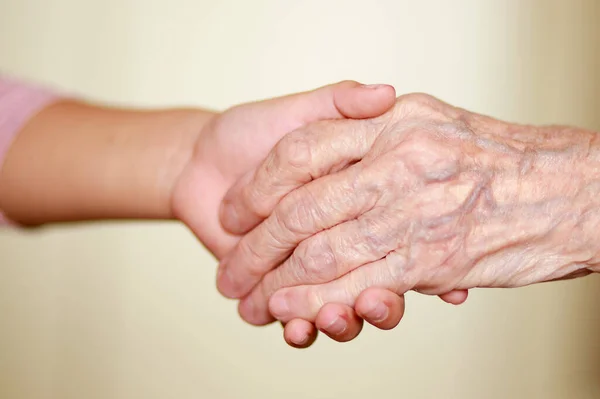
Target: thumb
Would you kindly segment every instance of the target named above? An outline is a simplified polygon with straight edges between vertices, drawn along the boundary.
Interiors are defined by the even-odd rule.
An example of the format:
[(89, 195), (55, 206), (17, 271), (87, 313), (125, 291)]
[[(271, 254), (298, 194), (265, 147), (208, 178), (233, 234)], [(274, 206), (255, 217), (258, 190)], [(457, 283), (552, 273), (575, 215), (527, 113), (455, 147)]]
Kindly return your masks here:
[(347, 118), (354, 119), (361, 119), (377, 117), (389, 110), (394, 105), (396, 95), (394, 87), (387, 85), (364, 85), (354, 81), (343, 81), (338, 83), (326, 86), (310, 91), (272, 99), (259, 103), (267, 114), (276, 120), (277, 127), (276, 131), (290, 132), (306, 124), (322, 120)]
[[(356, 119), (377, 117), (389, 110), (395, 103), (395, 89), (388, 85), (363, 85), (353, 81), (345, 81), (311, 91), (287, 96), (252, 104), (252, 120), (269, 121), (269, 128), (274, 134), (270, 137), (273, 141), (262, 142), (270, 149), (284, 135), (310, 123), (325, 120), (350, 118)], [(260, 170), (273, 170), (269, 158), (256, 170), (251, 170), (231, 187), (225, 196), (220, 211), (220, 219), (223, 227), (231, 233), (242, 234), (254, 227), (270, 214), (281, 198), (294, 189), (304, 184), (337, 165), (353, 161), (362, 154), (361, 147), (349, 143), (343, 144), (353, 135), (331, 136), (323, 135), (320, 144), (316, 146), (326, 151), (333, 147), (332, 156), (321, 158), (321, 162), (312, 162), (309, 168), (292, 168), (288, 171), (284, 169), (275, 174), (267, 173), (259, 174)], [(335, 146), (349, 150), (344, 152), (335, 152)]]

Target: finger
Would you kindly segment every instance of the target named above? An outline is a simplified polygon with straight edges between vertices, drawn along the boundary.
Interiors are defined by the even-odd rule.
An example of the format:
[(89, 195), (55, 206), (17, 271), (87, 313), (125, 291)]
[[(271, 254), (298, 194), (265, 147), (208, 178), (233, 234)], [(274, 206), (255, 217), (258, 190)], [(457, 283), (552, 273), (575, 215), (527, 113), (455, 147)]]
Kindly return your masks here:
[(455, 290), (438, 296), (445, 302), (455, 305), (459, 305), (463, 303), (467, 300), (468, 296), (468, 290)]
[[(267, 295), (280, 287), (311, 283), (316, 284), (330, 281), (365, 263), (377, 260), (390, 251), (403, 248), (413, 226), (406, 215), (420, 213), (426, 219), (431, 211), (439, 212), (439, 206), (452, 207), (453, 203), (449, 201), (440, 205), (427, 199), (445, 196), (446, 185), (432, 185), (422, 200), (402, 201), (402, 206), (386, 206), (385, 198), (393, 197), (397, 204), (409, 187), (414, 186), (416, 177), (403, 162), (394, 162), (394, 168), (388, 171), (389, 160), (384, 157), (368, 165), (360, 162), (338, 173), (320, 178), (297, 189), (285, 197), (266, 220), (241, 239), (229, 258), (221, 263), (225, 270), (218, 284), (219, 290), (226, 296), (238, 297), (246, 296), (248, 292), (266, 273), (280, 264), (291, 254), (290, 259), (275, 272), (280, 275), (272, 279), (278, 286), (260, 289)], [(430, 251), (422, 256), (427, 258), (426, 263), (433, 264), (433, 258), (443, 257), (445, 252)], [(434, 235), (452, 234), (451, 225), (446, 223)], [(382, 168), (393, 182), (381, 178)], [(454, 182), (460, 190), (462, 181)], [(365, 215), (372, 210), (374, 215)]]
[(404, 247), (410, 226), (410, 220), (404, 215), (402, 211), (383, 208), (376, 208), (361, 215), (357, 218), (339, 224), (329, 229), (323, 230), (299, 243), (292, 253), (283, 264), (270, 272), (260, 284), (266, 285), (263, 292), (273, 292), (279, 288), (303, 284), (319, 284), (332, 281), (363, 265), (383, 258), (392, 251)]
[[(300, 243), (282, 265), (267, 273), (264, 277), (243, 300), (252, 312), (243, 312), (242, 317), (252, 324), (262, 324), (270, 320), (272, 316), (267, 304), (271, 295), (280, 288), (309, 284), (314, 285), (332, 281), (364, 265), (385, 258), (389, 253), (401, 251), (405, 248), (413, 226), (404, 212), (410, 213), (410, 205), (406, 210), (390, 209), (386, 207), (378, 207), (361, 215), (357, 218), (343, 223), (318, 233)], [(441, 298), (458, 305), (466, 300), (465, 291), (456, 293), (448, 293)], [(436, 262), (432, 257), (440, 256), (435, 251), (421, 256), (419, 261), (427, 264)], [(270, 266), (266, 257), (261, 255), (265, 269)], [(261, 243), (246, 244), (261, 249)]]
[(324, 333), (336, 341), (341, 342), (347, 342), (357, 337), (361, 331), (363, 326), (363, 320), (357, 316), (355, 312), (351, 307), (340, 304), (330, 303), (323, 306), (317, 315), (315, 324), (318, 330)]
[[(277, 126), (278, 130), (291, 131), (310, 123), (322, 120), (347, 118), (354, 119), (363, 119), (376, 117), (382, 115), (394, 105), (396, 98), (395, 90), (393, 86), (383, 84), (367, 85), (361, 84), (355, 81), (343, 81), (325, 86), (309, 91), (276, 98), (254, 104), (268, 109), (271, 115), (281, 115), (280, 121), (275, 119), (275, 123), (280, 122)], [(288, 123), (293, 120), (293, 124)]]
[(312, 345), (315, 341), (317, 337), (318, 331), (313, 323), (300, 319), (295, 319), (284, 325), (284, 339), (290, 346), (301, 349), (302, 348), (306, 348)]
[(356, 313), (367, 322), (380, 329), (387, 330), (395, 328), (403, 317), (405, 308), (405, 300), (403, 295), (397, 295), (396, 293), (383, 289), (374, 287), (367, 289), (360, 294), (356, 301), (355, 308)]
[(269, 309), (272, 316), (281, 321), (285, 322), (295, 318), (300, 318), (310, 321), (314, 321), (321, 307), (327, 303), (339, 303), (354, 307), (357, 299), (361, 292), (371, 287), (376, 287), (389, 290), (399, 295), (403, 294), (414, 287), (417, 281), (417, 275), (413, 268), (406, 264), (403, 256), (397, 256), (390, 254), (386, 258), (363, 266), (334, 281), (319, 285), (307, 285), (284, 288), (273, 294), (269, 301)]
[(251, 171), (236, 182), (223, 199), (220, 210), (220, 219), (224, 228), (232, 233), (240, 235), (245, 233), (271, 214), (276, 206), (283, 197), (298, 187), (318, 178), (336, 172), (361, 159), (368, 151), (376, 138), (379, 124), (375, 122), (344, 121), (334, 124), (313, 124), (290, 133), (283, 137), (256, 170)]
[[(391, 211), (384, 208), (377, 208), (354, 219), (318, 233), (300, 243), (282, 265), (272, 270), (264, 276), (243, 300), (244, 307), (252, 310), (239, 313), (250, 324), (261, 325), (270, 321), (272, 317), (268, 307), (269, 297), (276, 291), (282, 288), (300, 285), (328, 283), (363, 265), (383, 258), (389, 253), (406, 245), (405, 241), (410, 224), (400, 211)], [(269, 263), (263, 263), (262, 267), (270, 267)]]
[[(345, 81), (337, 84), (324, 87), (310, 92), (302, 93), (254, 104), (255, 107), (264, 108), (269, 115), (275, 115), (280, 117), (270, 118), (276, 126), (270, 126), (276, 131), (291, 132), (301, 127), (317, 121), (347, 118), (358, 119), (375, 117), (381, 115), (391, 108), (395, 102), (395, 89), (388, 85), (371, 85), (367, 86), (351, 81)], [(273, 200), (268, 186), (263, 177), (265, 167), (273, 164), (278, 165), (280, 155), (291, 154), (294, 160), (303, 160), (303, 155), (306, 151), (306, 147), (301, 147), (295, 152), (293, 147), (273, 153), (253, 180), (259, 187), (242, 189), (254, 177), (254, 172), (250, 172), (227, 194), (224, 208), (221, 212), (221, 221), (225, 229), (235, 234), (245, 233), (270, 213), (285, 189), (289, 187), (287, 192), (291, 191), (296, 178), (303, 179), (305, 175), (275, 175), (275, 196)], [(276, 168), (277, 173), (288, 171), (284, 168)], [(262, 197), (270, 201), (265, 204), (260, 203)], [(291, 169), (297, 174), (299, 168), (295, 167)], [(338, 145), (337, 150), (344, 149), (343, 145)], [(254, 112), (261, 114), (260, 108)], [(287, 144), (297, 144), (288, 140)], [(328, 169), (326, 165), (320, 165), (324, 169)], [(268, 192), (262, 193), (265, 188)]]
[(242, 238), (238, 244), (226, 258), (221, 261), (217, 287), (225, 297), (240, 298), (246, 295), (266, 273), (278, 265), (287, 258), (301, 241), (320, 231), (331, 227), (347, 220), (355, 218), (372, 208), (377, 200), (380, 191), (384, 190), (383, 186), (372, 178), (368, 172), (362, 170), (362, 165), (358, 163), (338, 173), (326, 176), (297, 189), (285, 197), (271, 215), (262, 223)]

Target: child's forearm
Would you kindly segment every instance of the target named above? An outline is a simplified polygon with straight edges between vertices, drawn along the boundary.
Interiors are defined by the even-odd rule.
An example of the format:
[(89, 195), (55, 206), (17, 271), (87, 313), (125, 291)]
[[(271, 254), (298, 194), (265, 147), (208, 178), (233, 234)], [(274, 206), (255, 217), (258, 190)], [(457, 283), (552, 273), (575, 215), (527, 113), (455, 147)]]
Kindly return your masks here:
[(172, 218), (170, 202), (172, 188), (179, 174), (192, 155), (193, 149), (202, 128), (214, 113), (196, 110), (130, 111), (105, 108), (74, 102), (63, 101), (47, 107), (25, 125), (8, 151), (0, 175), (0, 209), (11, 219), (22, 224), (32, 225), (50, 222), (118, 218)]

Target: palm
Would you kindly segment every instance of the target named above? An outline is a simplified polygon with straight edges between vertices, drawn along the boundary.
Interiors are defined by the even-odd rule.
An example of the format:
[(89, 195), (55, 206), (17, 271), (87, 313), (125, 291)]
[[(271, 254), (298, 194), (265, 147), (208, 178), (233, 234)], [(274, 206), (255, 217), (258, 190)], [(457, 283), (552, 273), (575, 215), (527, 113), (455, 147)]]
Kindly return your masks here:
[(174, 205), (176, 214), (196, 235), (205, 246), (219, 259), (237, 243), (237, 237), (225, 231), (218, 220), (218, 213), (221, 200), (228, 189), (237, 180), (250, 170), (254, 169), (281, 137), (294, 128), (293, 124), (287, 126), (252, 117), (254, 106), (244, 105), (230, 110), (216, 117), (203, 131), (195, 149), (193, 158), (184, 171), (176, 189)]

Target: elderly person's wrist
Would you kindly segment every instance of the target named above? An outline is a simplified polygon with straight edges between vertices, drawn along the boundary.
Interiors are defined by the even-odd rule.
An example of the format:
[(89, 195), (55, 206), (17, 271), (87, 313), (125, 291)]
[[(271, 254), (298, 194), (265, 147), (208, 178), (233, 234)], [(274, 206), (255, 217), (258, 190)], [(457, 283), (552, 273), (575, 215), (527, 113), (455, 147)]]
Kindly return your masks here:
[(579, 194), (574, 202), (574, 207), (578, 210), (579, 216), (577, 227), (574, 229), (575, 235), (579, 234), (581, 246), (581, 250), (584, 254), (586, 269), (593, 272), (600, 272), (600, 240), (598, 236), (600, 229), (600, 134), (596, 132), (592, 132), (584, 130), (577, 130), (582, 136), (581, 143), (578, 150), (578, 154), (574, 156), (577, 160), (573, 169), (572, 175), (577, 177), (581, 180)]
[[(470, 249), (482, 255), (478, 268), (481, 281), (494, 281), (498, 273), (502, 274), (503, 267), (510, 269), (513, 261), (521, 262), (520, 272), (503, 283), (508, 286), (520, 286), (538, 282), (584, 275), (589, 270), (598, 271), (598, 257), (600, 253), (600, 246), (596, 236), (600, 222), (600, 163), (598, 134), (587, 130), (558, 126), (548, 126), (538, 127), (506, 124), (500, 132), (517, 151), (510, 151), (493, 162), (491, 191), (493, 196), (485, 234), (474, 234)], [(496, 252), (503, 252), (508, 249), (512, 256), (495, 257)], [(493, 174), (496, 169), (505, 171), (497, 175)], [(511, 163), (515, 164), (513, 168), (505, 167)]]
[(553, 228), (550, 233), (557, 257), (563, 257), (565, 260), (556, 274), (568, 278), (584, 275), (589, 271), (599, 271), (600, 257), (600, 240), (598, 240), (598, 232), (600, 225), (600, 135), (595, 132), (579, 128), (548, 126), (542, 129), (550, 133), (541, 136), (548, 137), (547, 141), (541, 144), (539, 165), (544, 165), (545, 174), (538, 174), (536, 181), (532, 179), (529, 184), (537, 188), (547, 186), (550, 192), (547, 197), (552, 198), (552, 189), (556, 194), (556, 207)]

